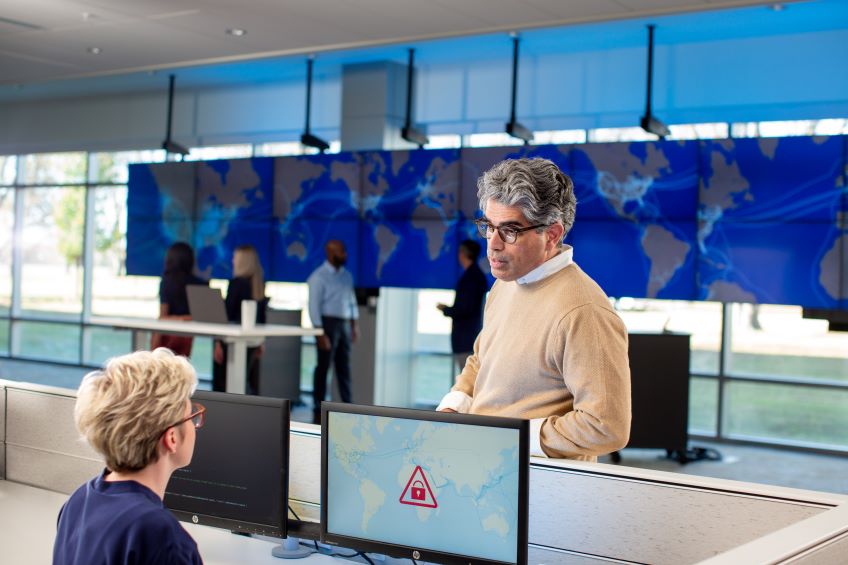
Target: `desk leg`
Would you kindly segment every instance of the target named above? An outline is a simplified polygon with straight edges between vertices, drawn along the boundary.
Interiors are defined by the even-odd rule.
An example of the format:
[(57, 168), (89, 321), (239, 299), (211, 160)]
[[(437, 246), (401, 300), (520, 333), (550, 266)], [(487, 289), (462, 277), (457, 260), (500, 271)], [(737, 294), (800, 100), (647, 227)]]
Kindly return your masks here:
[(245, 341), (227, 342), (227, 370), (226, 391), (232, 393), (245, 394), (246, 388), (246, 374), (245, 374), (247, 350), (247, 345)]
[(147, 350), (149, 349), (150, 339), (150, 332), (145, 330), (132, 329), (132, 352)]

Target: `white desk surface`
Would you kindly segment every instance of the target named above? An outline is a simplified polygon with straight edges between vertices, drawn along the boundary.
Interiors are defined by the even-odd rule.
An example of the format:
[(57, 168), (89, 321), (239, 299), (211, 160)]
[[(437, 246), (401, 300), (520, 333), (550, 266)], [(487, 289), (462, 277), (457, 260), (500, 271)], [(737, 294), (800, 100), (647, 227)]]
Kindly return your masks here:
[(239, 324), (218, 324), (190, 321), (135, 318), (109, 317), (101, 317), (97, 316), (89, 319), (88, 323), (94, 325), (110, 326), (116, 328), (153, 331), (168, 333), (177, 333), (201, 336), (211, 336), (225, 338), (253, 338), (321, 335), (323, 330), (295, 326), (268, 324), (257, 324), (253, 328), (245, 329)]
[[(0, 563), (20, 565), (42, 565), (51, 562), (58, 512), (67, 499), (67, 495), (5, 480), (0, 480)], [(271, 556), (271, 550), (277, 544), (269, 541), (236, 535), (224, 530), (182, 522), (183, 526), (196, 541), (205, 565), (230, 565), (234, 564), (255, 565), (293, 563), (338, 565), (345, 562), (327, 555), (315, 554), (293, 561), (285, 561)]]

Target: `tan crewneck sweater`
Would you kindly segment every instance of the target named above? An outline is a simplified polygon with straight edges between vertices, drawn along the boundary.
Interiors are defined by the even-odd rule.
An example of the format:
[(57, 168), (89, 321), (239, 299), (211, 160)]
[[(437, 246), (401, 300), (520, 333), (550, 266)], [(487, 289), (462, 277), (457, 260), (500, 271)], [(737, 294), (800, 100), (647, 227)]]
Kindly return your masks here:
[(621, 449), (628, 442), (631, 416), (630, 377), (626, 328), (600, 287), (573, 262), (561, 270), (537, 282), (522, 285), (515, 282), (496, 281), (486, 302), (483, 329), (475, 343), (474, 351), (452, 390), (471, 396), (470, 413), (534, 419), (543, 418), (539, 435), (542, 449), (548, 456), (594, 461), (598, 455)]

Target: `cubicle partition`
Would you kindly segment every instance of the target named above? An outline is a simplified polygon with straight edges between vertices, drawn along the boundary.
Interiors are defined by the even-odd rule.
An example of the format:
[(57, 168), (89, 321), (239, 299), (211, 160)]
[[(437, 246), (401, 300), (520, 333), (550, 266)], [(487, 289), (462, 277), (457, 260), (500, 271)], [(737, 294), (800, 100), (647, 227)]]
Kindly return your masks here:
[(6, 479), (17, 482), (69, 494), (85, 481), (98, 473), (103, 467), (102, 459), (80, 438), (73, 421), (74, 391), (37, 385), (6, 383), (5, 421)]
[[(530, 478), (530, 563), (577, 564), (619, 562), (663, 564), (697, 563), (706, 560), (715, 565), (738, 563), (835, 563), (848, 561), (848, 496), (593, 463), (532, 458)], [(72, 417), (74, 391), (0, 381), (0, 391), (5, 390), (5, 403), (0, 403), (0, 415), (5, 409), (6, 479), (68, 494), (102, 468), (99, 458), (77, 438)], [(293, 422), (291, 426), (289, 488), (290, 504), (302, 519), (318, 521), (320, 506), (320, 427)]]
[(5, 479), (5, 464), (6, 460), (5, 437), (6, 437), (5, 430), (5, 417), (6, 397), (5, 399), (6, 391), (5, 387), (0, 383), (0, 480)]

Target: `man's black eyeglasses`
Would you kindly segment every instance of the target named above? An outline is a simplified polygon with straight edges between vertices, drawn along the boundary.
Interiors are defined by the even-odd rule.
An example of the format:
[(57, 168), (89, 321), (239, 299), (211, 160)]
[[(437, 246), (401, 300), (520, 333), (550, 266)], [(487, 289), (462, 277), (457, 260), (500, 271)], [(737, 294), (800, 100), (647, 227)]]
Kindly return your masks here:
[(482, 218), (475, 221), (479, 234), (488, 240), (494, 236), (496, 230), (503, 242), (510, 244), (515, 243), (519, 235), (524, 232), (540, 228), (549, 227), (545, 224), (539, 224), (526, 227), (520, 227), (512, 225), (496, 226), (486, 219)]

